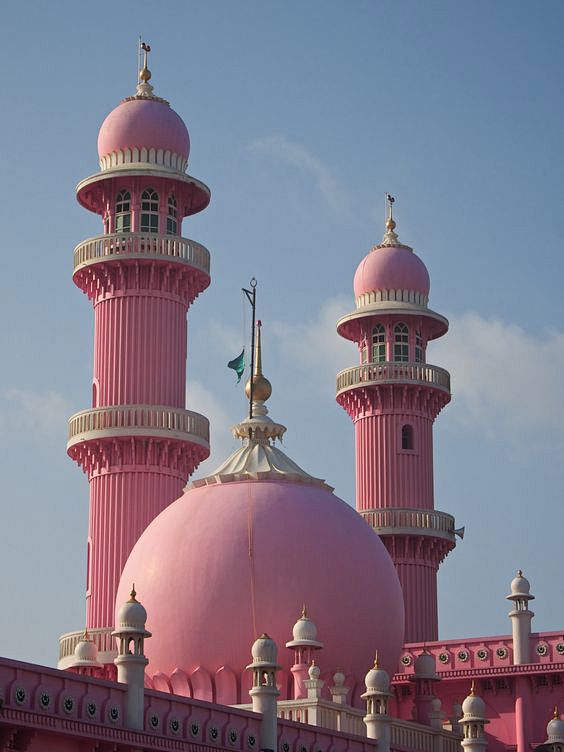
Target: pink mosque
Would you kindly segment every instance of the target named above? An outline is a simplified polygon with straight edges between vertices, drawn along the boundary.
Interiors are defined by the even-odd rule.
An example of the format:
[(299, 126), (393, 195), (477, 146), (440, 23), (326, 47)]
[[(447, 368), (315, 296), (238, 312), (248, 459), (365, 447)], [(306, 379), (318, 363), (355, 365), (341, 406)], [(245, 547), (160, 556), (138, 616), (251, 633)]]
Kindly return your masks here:
[(530, 584), (520, 571), (509, 584), (510, 634), (442, 641), (438, 637), (437, 570), (460, 536), (452, 516), (433, 507), (433, 422), (450, 400), (449, 372), (426, 361), (426, 343), (447, 333), (449, 321), (428, 307), (430, 279), (423, 261), (399, 239), (390, 201), (383, 239), (360, 263), (354, 275), (354, 310), (337, 322), (337, 334), (358, 344), (359, 362), (337, 374), (337, 400), (354, 423), (356, 454), (356, 510), (334, 495), (327, 482), (311, 476), (278, 447), (286, 427), (271, 417), (266, 404), (273, 390), (262, 369), (261, 328), (257, 326), (253, 373), (247, 385), (251, 411), (233, 430), (242, 443), (210, 476), (185, 485), (199, 463), (209, 456), (208, 420), (185, 406), (188, 308), (210, 283), (210, 254), (202, 244), (182, 237), (182, 220), (205, 209), (211, 198), (207, 186), (187, 173), (190, 145), (187, 127), (166, 101), (153, 93), (146, 49), (136, 94), (123, 100), (104, 120), (98, 138), (100, 170), (77, 186), (78, 203), (102, 217), (102, 234), (79, 243), (74, 252), (74, 282), (91, 300), (95, 312), (92, 405), (69, 419), (68, 453), (87, 474), (90, 489), (87, 552), (86, 626), (61, 636), (57, 669), (0, 658), (0, 750), (149, 750), (315, 752), (479, 752), (529, 751), (544, 743), (556, 752), (564, 750), (564, 724), (557, 709), (564, 701), (564, 632), (533, 633)]

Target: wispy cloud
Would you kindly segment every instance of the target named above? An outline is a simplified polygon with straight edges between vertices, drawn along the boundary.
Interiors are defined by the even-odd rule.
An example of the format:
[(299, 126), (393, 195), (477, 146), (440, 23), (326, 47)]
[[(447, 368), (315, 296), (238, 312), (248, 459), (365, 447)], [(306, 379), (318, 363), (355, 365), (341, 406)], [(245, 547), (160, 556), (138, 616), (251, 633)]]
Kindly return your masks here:
[(319, 191), (329, 206), (335, 211), (342, 212), (348, 205), (346, 193), (328, 165), (309, 151), (304, 145), (289, 141), (283, 135), (272, 135), (254, 140), (249, 147), (253, 153), (266, 155), (297, 168), (301, 171), (310, 175)]
[(186, 402), (188, 409), (194, 410), (206, 416), (210, 423), (210, 443), (211, 453), (209, 458), (200, 465), (194, 477), (204, 477), (210, 473), (226, 459), (234, 450), (235, 446), (230, 431), (231, 422), (225, 409), (221, 402), (213, 392), (197, 381), (188, 381), (186, 393), (187, 398)]
[(0, 396), (0, 425), (13, 435), (30, 440), (41, 439), (52, 437), (64, 437), (67, 427), (67, 420), (72, 411), (70, 404), (62, 395), (54, 391), (38, 392), (14, 388), (6, 391)]
[(452, 319), (450, 333), (443, 339), (431, 345), (429, 356), (433, 363), (443, 365), (451, 371), (453, 393), (457, 407), (455, 415), (466, 424), (472, 424), (491, 438), (503, 438), (513, 444), (529, 445), (538, 439), (545, 447), (556, 442), (561, 448), (564, 444), (564, 401), (562, 375), (564, 371), (564, 332), (554, 329), (541, 330), (531, 334), (514, 324), (492, 319), (486, 319), (475, 313), (470, 312)]
[(337, 320), (352, 308), (350, 295), (342, 295), (326, 301), (321, 307), (317, 316), (312, 320), (297, 324), (289, 324), (281, 322), (273, 322), (271, 329), (279, 350), (285, 360), (292, 363), (293, 369), (301, 369), (308, 373), (307, 382), (316, 393), (321, 387), (324, 395), (328, 392), (333, 396), (335, 387), (335, 377), (337, 372), (357, 362), (354, 345), (337, 335), (335, 325)]

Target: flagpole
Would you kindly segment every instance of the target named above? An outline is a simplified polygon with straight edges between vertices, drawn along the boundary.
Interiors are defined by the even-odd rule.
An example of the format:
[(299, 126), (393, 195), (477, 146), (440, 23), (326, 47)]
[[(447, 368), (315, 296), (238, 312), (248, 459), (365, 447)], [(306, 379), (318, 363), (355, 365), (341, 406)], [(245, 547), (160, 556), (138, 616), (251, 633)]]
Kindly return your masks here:
[(252, 311), (251, 351), (251, 360), (250, 369), (251, 373), (250, 377), (249, 404), (249, 419), (253, 419), (253, 389), (254, 385), (253, 381), (254, 373), (255, 347), (256, 310), (256, 292), (257, 280), (253, 277), (250, 281), (251, 290), (243, 289), (251, 305)]

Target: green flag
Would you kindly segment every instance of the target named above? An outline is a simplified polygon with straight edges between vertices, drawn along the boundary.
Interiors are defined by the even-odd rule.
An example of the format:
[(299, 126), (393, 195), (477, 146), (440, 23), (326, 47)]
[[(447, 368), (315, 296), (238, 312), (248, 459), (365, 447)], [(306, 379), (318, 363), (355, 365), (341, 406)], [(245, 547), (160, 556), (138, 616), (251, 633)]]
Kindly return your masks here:
[(237, 373), (238, 379), (237, 383), (239, 383), (243, 374), (245, 367), (245, 359), (244, 348), (240, 355), (228, 362), (227, 367), (233, 369)]

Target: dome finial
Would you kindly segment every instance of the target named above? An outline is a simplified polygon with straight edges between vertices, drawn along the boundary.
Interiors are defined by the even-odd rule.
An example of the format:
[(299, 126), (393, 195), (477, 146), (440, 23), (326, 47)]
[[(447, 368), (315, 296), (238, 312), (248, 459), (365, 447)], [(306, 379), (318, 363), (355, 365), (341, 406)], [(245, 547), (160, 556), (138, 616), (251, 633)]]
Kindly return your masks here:
[(385, 195), (386, 207), (386, 231), (383, 237), (382, 245), (397, 245), (398, 237), (395, 231), (396, 223), (393, 217), (393, 205), (396, 199), (387, 192)]
[(149, 83), (152, 76), (151, 72), (148, 67), (148, 54), (151, 50), (151, 46), (140, 40), (139, 41), (138, 57), (140, 57), (143, 52), (143, 64), (138, 73), (138, 81), (136, 95), (137, 97), (146, 98), (152, 98), (153, 87)]
[(378, 649), (376, 649), (375, 653), (374, 664), (373, 666), (375, 670), (379, 668), (378, 657)]
[(476, 696), (475, 683), (474, 679), (473, 681), (472, 679), (471, 687), (469, 695), (473, 697)]
[(302, 618), (306, 618), (308, 616), (307, 609), (305, 602), (304, 602), (302, 607), (301, 616)]
[(556, 706), (555, 704), (553, 714), (553, 719), (558, 720), (560, 720), (560, 715), (557, 704)]
[[(262, 372), (261, 332), (262, 323), (259, 319), (256, 323), (256, 331), (254, 357), (254, 371), (252, 377), (248, 380), (245, 388), (245, 392), (248, 398), (251, 399), (251, 378), (253, 387), (252, 392), (252, 397), (253, 403), (258, 401), (265, 402), (271, 396), (272, 390), (271, 384), (264, 376)], [(254, 404), (252, 412), (253, 415), (257, 413)]]
[(132, 589), (130, 593), (130, 597), (129, 602), (136, 602), (136, 597), (137, 593), (136, 592), (134, 582), (132, 585)]

